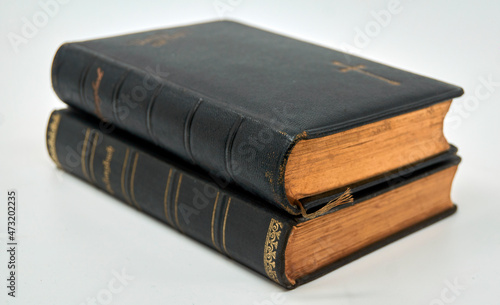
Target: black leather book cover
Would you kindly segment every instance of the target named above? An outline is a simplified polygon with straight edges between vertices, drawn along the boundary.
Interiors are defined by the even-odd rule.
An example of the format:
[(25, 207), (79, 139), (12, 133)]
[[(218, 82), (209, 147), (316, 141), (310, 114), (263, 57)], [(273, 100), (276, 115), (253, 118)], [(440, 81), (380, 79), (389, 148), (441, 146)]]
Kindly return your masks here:
[[(453, 213), (452, 209), (369, 246), (312, 274), (299, 279), (293, 286), (285, 277), (284, 256), (288, 236), (293, 226), (308, 220), (294, 216), (231, 184), (217, 176), (210, 176), (197, 171), (195, 167), (175, 157), (163, 153), (155, 146), (85, 114), (67, 109), (52, 112), (47, 129), (47, 146), (49, 154), (57, 166), (112, 195), (139, 210), (154, 217), (185, 234), (265, 276), (287, 288), (293, 288), (343, 265), (386, 244)], [(380, 178), (377, 182), (371, 181), (354, 189), (354, 202), (332, 209), (328, 214), (337, 211), (457, 164), (460, 160), (453, 149), (423, 166), (414, 167), (402, 174)]]
[(432, 79), (333, 50), (307, 43), (229, 21), (221, 21), (62, 45), (54, 58), (52, 73), (53, 87), (62, 101), (93, 114), (153, 143), (202, 168), (207, 172), (225, 176), (251, 192), (293, 214), (298, 214), (299, 210), (288, 202), (284, 188), (284, 168), (289, 152), (297, 141), (328, 135), (419, 109), (462, 95), (461, 88)]

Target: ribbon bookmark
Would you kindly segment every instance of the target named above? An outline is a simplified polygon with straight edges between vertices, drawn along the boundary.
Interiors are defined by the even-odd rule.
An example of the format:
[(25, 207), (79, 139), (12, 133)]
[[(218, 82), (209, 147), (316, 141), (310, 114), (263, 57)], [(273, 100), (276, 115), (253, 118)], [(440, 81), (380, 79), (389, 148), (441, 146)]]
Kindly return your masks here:
[(351, 189), (347, 188), (345, 192), (341, 195), (335, 199), (333, 199), (320, 209), (315, 212), (308, 214), (300, 202), (301, 201), (297, 201), (297, 204), (300, 208), (302, 216), (307, 219), (312, 219), (317, 217), (326, 213), (335, 207), (339, 206), (340, 205), (353, 202), (353, 197), (351, 193)]

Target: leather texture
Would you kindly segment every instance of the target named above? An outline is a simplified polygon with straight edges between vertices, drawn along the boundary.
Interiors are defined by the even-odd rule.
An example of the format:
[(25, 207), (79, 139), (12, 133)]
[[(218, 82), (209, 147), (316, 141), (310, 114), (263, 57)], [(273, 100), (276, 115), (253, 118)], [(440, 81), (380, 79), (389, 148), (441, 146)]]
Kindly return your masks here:
[(230, 21), (214, 22), (62, 45), (54, 59), (52, 73), (53, 87), (60, 98), (68, 104), (93, 114), (157, 145), (212, 174), (224, 176), (256, 195), (294, 215), (300, 211), (286, 199), (284, 186), (284, 169), (289, 154), (296, 141), (324, 136), (419, 109), (462, 95), (462, 88), (337, 51), (278, 35)]
[[(47, 129), (47, 146), (50, 156), (59, 167), (108, 193), (116, 198), (172, 227), (215, 250), (237, 261), (288, 289), (296, 287), (394, 240), (394, 236), (378, 242), (355, 254), (301, 279), (294, 286), (289, 283), (284, 273), (284, 255), (287, 242), (292, 227), (307, 220), (291, 215), (280, 209), (267, 204), (263, 200), (216, 176), (211, 176), (201, 173), (193, 166), (172, 155), (159, 153), (156, 146), (115, 128), (81, 112), (66, 109), (52, 112)], [(377, 184), (354, 193), (355, 202), (337, 207), (329, 213), (351, 206), (459, 163), (459, 159), (452, 150), (445, 158), (433, 163), (423, 170), (407, 171), (405, 175), (392, 180), (383, 179)], [(394, 235), (400, 237), (438, 219), (439, 217)]]

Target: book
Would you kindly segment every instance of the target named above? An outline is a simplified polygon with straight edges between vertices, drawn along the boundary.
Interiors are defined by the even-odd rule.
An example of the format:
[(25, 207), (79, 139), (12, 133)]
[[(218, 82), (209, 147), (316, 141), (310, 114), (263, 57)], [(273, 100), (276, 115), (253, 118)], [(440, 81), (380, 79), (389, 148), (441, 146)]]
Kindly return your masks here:
[(47, 128), (47, 148), (50, 156), (57, 166), (108, 193), (140, 211), (150, 215), (196, 240), (252, 269), (282, 286), (290, 289), (314, 279), (402, 237), (452, 214), (457, 209), (450, 199), (450, 190), (454, 174), (460, 160), (455, 150), (451, 150), (432, 161), (426, 161), (425, 166), (415, 166), (397, 174), (390, 174), (384, 179), (368, 182), (365, 187), (356, 186), (352, 191), (353, 200), (342, 201), (337, 199), (338, 204), (327, 212), (313, 219), (292, 215), (277, 207), (268, 204), (259, 197), (243, 191), (236, 185), (226, 184), (200, 171), (194, 166), (173, 155), (159, 151), (158, 147), (79, 111), (64, 109), (55, 111), (51, 114)]
[(456, 86), (340, 52), (229, 21), (213, 22), (61, 45), (55, 57), (52, 69), (53, 87), (60, 99), (70, 105), (94, 115), (153, 143), (212, 174), (237, 184), (268, 202), (296, 215), (300, 213), (302, 202), (351, 185), (447, 151), (450, 147), (442, 132), (443, 120), (453, 98), (463, 95), (463, 90)]

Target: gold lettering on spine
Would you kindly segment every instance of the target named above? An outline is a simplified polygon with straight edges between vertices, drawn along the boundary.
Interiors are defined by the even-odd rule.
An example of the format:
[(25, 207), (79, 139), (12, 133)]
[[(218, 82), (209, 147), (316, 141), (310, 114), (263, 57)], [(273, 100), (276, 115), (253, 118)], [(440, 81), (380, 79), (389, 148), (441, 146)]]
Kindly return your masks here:
[(223, 247), (225, 252), (229, 255), (229, 254), (226, 248), (226, 223), (229, 209), (231, 201), (232, 198), (230, 197), (227, 204), (224, 217), (223, 226), (222, 238), (223, 242)]
[(170, 168), (169, 172), (165, 189), (164, 198), (164, 210), (166, 219), (170, 224), (171, 222), (171, 221), (168, 214), (168, 196), (170, 184), (172, 174), (173, 170), (171, 169)]
[(87, 128), (83, 144), (81, 155), (81, 165), (82, 171), (86, 179), (90, 181), (90, 178), (87, 171), (86, 166), (86, 154), (88, 139), (89, 141), (90, 130), (91, 129)]
[(91, 150), (90, 163), (90, 171), (91, 177), (94, 183), (96, 183), (96, 180), (94, 172), (94, 158), (97, 144), (99, 136), (99, 132), (98, 134), (97, 132), (94, 138)]
[(56, 165), (61, 168), (62, 167), (58, 159), (57, 153), (56, 150), (56, 141), (57, 133), (61, 118), (60, 114), (53, 114), (48, 129), (48, 141), (47, 139), (49, 155)]
[(269, 278), (273, 280), (278, 283), (279, 283), (276, 271), (276, 253), (282, 228), (283, 227), (282, 223), (272, 218), (270, 222), (268, 230), (264, 247), (264, 256), (263, 258), (265, 271)]
[(136, 169), (139, 155), (139, 153), (136, 153), (135, 156), (132, 170), (130, 184), (130, 191), (132, 200), (135, 205), (139, 210), (141, 209), (135, 198), (134, 185)]
[(123, 196), (128, 203), (130, 206), (131, 204), (130, 199), (129, 199), (125, 189), (125, 172), (128, 158), (129, 154), (129, 148), (127, 148), (126, 151), (122, 167), (121, 178), (121, 188)]
[(180, 174), (178, 183), (176, 193), (174, 205), (175, 211), (175, 218), (176, 224), (179, 230), (181, 230), (179, 223), (178, 216), (178, 201), (179, 193), (181, 185), (182, 179), (182, 174)]
[(216, 211), (219, 195), (220, 194), (218, 191), (215, 200), (212, 214), (211, 227), (211, 236), (212, 242), (215, 248), (219, 250), (220, 252), (220, 250), (215, 243), (214, 234), (214, 224)]
[(95, 114), (100, 118), (102, 118), (101, 107), (101, 100), (99, 96), (99, 90), (104, 74), (104, 73), (100, 67), (98, 67), (97, 70), (97, 75), (96, 80), (92, 82), (92, 86), (94, 98), (95, 110)]
[(103, 174), (102, 181), (104, 182), (106, 190), (111, 194), (115, 194), (111, 186), (110, 180), (111, 170), (111, 162), (113, 155), (115, 149), (111, 146), (107, 146), (106, 149), (106, 156), (104, 160), (102, 162), (104, 170), (103, 169)]

